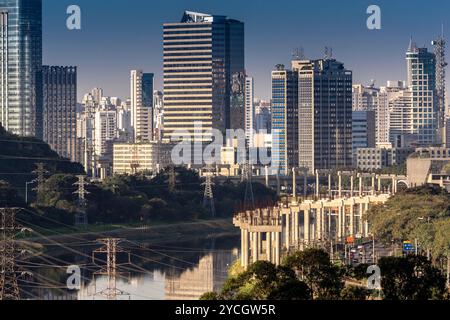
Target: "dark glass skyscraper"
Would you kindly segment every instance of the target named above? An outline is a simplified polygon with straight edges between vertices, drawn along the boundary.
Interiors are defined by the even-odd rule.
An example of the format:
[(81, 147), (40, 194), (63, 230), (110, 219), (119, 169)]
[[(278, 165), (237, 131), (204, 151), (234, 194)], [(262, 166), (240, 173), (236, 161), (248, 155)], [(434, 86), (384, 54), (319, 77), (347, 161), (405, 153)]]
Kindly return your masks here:
[(33, 136), (42, 137), (42, 82), (41, 78), (42, 58), (42, 0), (1, 0), (0, 5), (0, 123), (10, 132), (23, 136)]
[(299, 151), (299, 166), (308, 168), (312, 173), (317, 169), (343, 169), (352, 167), (352, 71), (345, 68), (344, 64), (333, 59), (329, 58), (318, 60), (301, 60), (293, 61), (293, 69), (298, 71), (298, 81)]
[(76, 148), (76, 117), (77, 95), (77, 67), (43, 66), (42, 70), (44, 111), (43, 116), (44, 140), (61, 156), (75, 160)]
[(186, 11), (180, 23), (164, 23), (164, 93), (165, 97), (164, 112), (164, 140), (170, 140), (174, 132), (181, 131), (194, 134), (194, 123), (201, 123), (204, 131), (198, 138), (204, 141), (210, 141), (212, 128), (218, 129), (222, 131), (230, 127), (230, 99), (232, 79), (232, 75), (244, 71), (244, 23), (223, 16), (219, 16)]

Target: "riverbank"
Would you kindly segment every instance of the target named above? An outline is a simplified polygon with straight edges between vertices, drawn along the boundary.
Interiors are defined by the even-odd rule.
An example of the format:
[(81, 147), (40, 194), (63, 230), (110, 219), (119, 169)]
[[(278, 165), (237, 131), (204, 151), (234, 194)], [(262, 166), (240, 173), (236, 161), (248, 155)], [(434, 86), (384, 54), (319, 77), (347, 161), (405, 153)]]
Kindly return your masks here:
[(202, 238), (226, 236), (237, 236), (240, 234), (239, 229), (234, 226), (231, 219), (216, 219), (212, 220), (202, 220), (174, 223), (165, 223), (133, 227), (131, 226), (110, 226), (110, 229), (102, 230), (106, 227), (96, 226), (92, 229), (99, 229), (76, 232), (66, 233), (56, 231), (54, 235), (47, 235), (40, 237), (27, 238), (26, 241), (30, 242), (51, 244), (52, 243), (63, 243), (68, 246), (72, 243), (82, 241), (94, 241), (100, 238), (105, 238), (109, 237), (116, 238), (123, 238), (128, 240), (139, 241), (152, 244), (195, 240), (200, 237)]

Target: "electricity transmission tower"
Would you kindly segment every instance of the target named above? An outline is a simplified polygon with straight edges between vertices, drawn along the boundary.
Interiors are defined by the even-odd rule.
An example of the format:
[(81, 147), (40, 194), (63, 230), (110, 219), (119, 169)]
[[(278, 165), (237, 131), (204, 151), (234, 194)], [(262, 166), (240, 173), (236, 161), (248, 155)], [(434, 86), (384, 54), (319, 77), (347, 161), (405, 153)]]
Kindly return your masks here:
[(117, 270), (118, 264), (116, 259), (118, 253), (126, 253), (128, 257), (128, 263), (130, 263), (130, 252), (119, 247), (118, 244), (123, 240), (116, 238), (104, 238), (96, 241), (104, 245), (101, 248), (94, 250), (92, 256), (93, 262), (95, 265), (95, 256), (99, 254), (106, 254), (106, 265), (99, 271), (94, 273), (94, 283), (95, 281), (95, 275), (101, 275), (106, 276), (107, 280), (107, 288), (99, 292), (95, 292), (95, 295), (99, 294), (105, 296), (109, 300), (116, 300), (117, 296), (126, 295), (130, 295), (122, 290), (117, 289), (117, 277), (121, 274)]
[(36, 168), (33, 172), (36, 176), (37, 187), (34, 189), (37, 193), (37, 202), (40, 203), (42, 199), (41, 200), (44, 189), (43, 191), (45, 180), (45, 174), (49, 172), (45, 170), (45, 164), (43, 163), (36, 163)]
[(443, 26), (442, 27), (442, 32), (440, 36), (435, 40), (431, 42), (434, 47), (434, 51), (436, 58), (436, 91), (439, 107), (438, 128), (443, 129), (445, 124), (446, 108), (445, 101), (446, 88), (445, 81), (446, 73), (445, 69), (448, 65), (446, 61), (445, 55), (446, 45), (446, 41), (444, 37)]
[(215, 184), (212, 180), (213, 174), (211, 169), (208, 165), (207, 171), (205, 177), (205, 182), (201, 185), (205, 185), (203, 204), (204, 208), (210, 210), (211, 217), (215, 217), (216, 216), (212, 186)]
[(20, 293), (17, 281), (17, 276), (19, 273), (15, 259), (18, 251), (15, 245), (15, 235), (22, 230), (22, 227), (16, 224), (15, 217), (17, 213), (20, 209), (16, 208), (0, 208), (1, 219), (0, 230), (1, 234), (0, 249), (0, 300), (20, 300)]
[(85, 176), (81, 175), (79, 175), (78, 177), (77, 175), (78, 181), (73, 184), (78, 187), (78, 189), (73, 193), (78, 194), (78, 209), (76, 214), (75, 215), (75, 225), (77, 226), (86, 227), (88, 223), (86, 211), (87, 205), (86, 195), (90, 193), (85, 189), (86, 183)]

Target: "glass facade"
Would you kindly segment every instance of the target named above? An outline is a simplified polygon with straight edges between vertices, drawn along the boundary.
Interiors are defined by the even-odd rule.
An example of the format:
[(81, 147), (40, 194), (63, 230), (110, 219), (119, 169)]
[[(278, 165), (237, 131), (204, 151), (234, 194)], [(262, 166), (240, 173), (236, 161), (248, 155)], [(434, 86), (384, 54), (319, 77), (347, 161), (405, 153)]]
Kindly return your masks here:
[(436, 93), (436, 59), (435, 54), (430, 52), (425, 48), (417, 48), (413, 43), (408, 50), (407, 55), (408, 79), (408, 84), (412, 92), (412, 104), (411, 117), (412, 123), (409, 124), (413, 134), (417, 136), (418, 143), (425, 146), (435, 143), (438, 123), (439, 105)]
[[(203, 141), (210, 141), (212, 128), (218, 129), (222, 131), (230, 127), (230, 102), (232, 75), (237, 72), (244, 72), (244, 23), (223, 17), (186, 11), (180, 23), (170, 23), (164, 24), (164, 91), (165, 98), (164, 113), (164, 140), (171, 140), (173, 134), (180, 131), (187, 132)], [(203, 132), (199, 133), (194, 132), (194, 123), (202, 123)]]
[(298, 75), (296, 71), (285, 70), (283, 65), (278, 65), (276, 70), (272, 71), (272, 162), (272, 166), (278, 168), (280, 174), (286, 175), (290, 175), (290, 169), (298, 165)]
[(60, 156), (73, 159), (76, 152), (76, 117), (77, 95), (77, 67), (43, 66), (42, 70), (44, 111), (43, 114), (43, 135), (44, 139)]
[(42, 138), (43, 132), (43, 111), (41, 70), (42, 66), (42, 5), (41, 0), (5, 0), (0, 3), (0, 57), (1, 61), (0, 98), (0, 122), (10, 132), (23, 136), (34, 136)]

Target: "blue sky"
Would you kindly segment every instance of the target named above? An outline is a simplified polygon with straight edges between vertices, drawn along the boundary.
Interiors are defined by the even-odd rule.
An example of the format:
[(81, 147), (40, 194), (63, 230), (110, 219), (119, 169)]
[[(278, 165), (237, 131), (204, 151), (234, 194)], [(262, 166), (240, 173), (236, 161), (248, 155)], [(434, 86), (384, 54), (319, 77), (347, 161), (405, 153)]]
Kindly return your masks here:
[[(325, 46), (333, 47), (333, 57), (345, 63), (346, 67), (353, 70), (355, 83), (367, 83), (373, 78), (379, 86), (387, 81), (406, 78), (405, 53), (411, 34), (418, 45), (431, 47), (430, 41), (439, 35), (442, 22), (446, 26), (444, 32), (450, 36), (450, 0), (389, 0), (385, 1), (347, 0), (278, 0), (274, 1), (260, 0), (73, 0), (43, 0), (43, 27), (44, 63), (51, 65), (78, 65), (78, 98), (93, 87), (103, 87), (107, 96), (129, 97), (129, 69), (139, 69), (156, 74), (156, 89), (162, 89), (162, 23), (179, 21), (184, 10), (189, 10), (228, 16), (245, 22), (246, 34), (246, 71), (255, 77), (256, 97), (270, 99), (270, 72), (276, 64), (281, 63), (288, 65), (294, 48), (301, 46), (308, 58), (322, 58)], [(80, 5), (82, 13), (82, 30), (70, 32), (66, 27), (66, 8), (72, 4)], [(366, 26), (366, 9), (372, 3), (381, 7), (382, 30), (368, 30)]]

